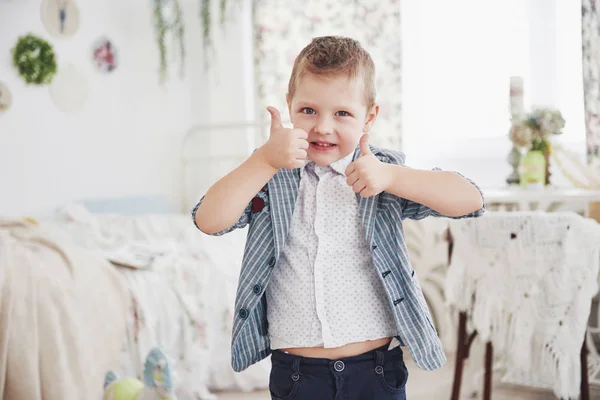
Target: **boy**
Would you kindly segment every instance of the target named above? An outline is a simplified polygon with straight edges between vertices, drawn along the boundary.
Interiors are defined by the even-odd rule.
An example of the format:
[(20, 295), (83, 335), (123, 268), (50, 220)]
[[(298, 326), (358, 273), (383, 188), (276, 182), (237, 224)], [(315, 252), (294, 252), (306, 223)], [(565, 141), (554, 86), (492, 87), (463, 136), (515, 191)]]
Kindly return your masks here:
[(446, 359), (419, 284), (409, 263), (402, 228), (403, 218), (420, 219), (430, 215), (458, 218), (480, 216), (484, 211), (483, 196), (475, 185), (457, 173), (404, 168), (403, 153), (368, 146), (369, 131), (379, 112), (375, 99), (375, 69), (370, 55), (353, 39), (341, 37), (315, 38), (295, 59), (286, 98), (293, 129), (282, 127), (279, 111), (270, 106), (271, 124), (269, 140), (242, 164), (213, 185), (193, 211), (193, 218), (198, 228), (207, 234), (220, 235), (250, 224), (237, 294), (232, 344), (232, 367), (240, 371), (272, 354), (272, 367), (269, 386), (273, 399), (406, 399), (405, 386), (408, 376), (400, 346), (407, 346), (419, 368), (430, 370), (443, 366)]

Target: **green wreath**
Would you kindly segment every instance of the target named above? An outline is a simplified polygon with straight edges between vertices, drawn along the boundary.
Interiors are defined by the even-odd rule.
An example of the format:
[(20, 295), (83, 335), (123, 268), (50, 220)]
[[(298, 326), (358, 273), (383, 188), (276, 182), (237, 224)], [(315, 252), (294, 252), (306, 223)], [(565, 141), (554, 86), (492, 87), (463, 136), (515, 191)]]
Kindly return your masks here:
[(43, 39), (30, 33), (24, 36), (19, 37), (16, 46), (12, 49), (13, 59), (13, 64), (17, 69), (19, 73), (28, 84), (34, 84), (38, 85), (49, 84), (57, 72), (57, 66), (54, 52), (51, 45)]

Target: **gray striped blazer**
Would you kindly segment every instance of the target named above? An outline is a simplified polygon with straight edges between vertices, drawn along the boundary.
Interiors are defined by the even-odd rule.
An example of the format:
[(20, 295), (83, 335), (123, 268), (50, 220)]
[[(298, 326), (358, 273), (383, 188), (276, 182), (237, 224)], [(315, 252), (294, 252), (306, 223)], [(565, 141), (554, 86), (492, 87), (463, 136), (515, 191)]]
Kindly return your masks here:
[[(233, 230), (249, 226), (236, 297), (231, 348), (233, 369), (238, 372), (263, 359), (271, 353), (268, 331), (265, 290), (285, 243), (299, 188), (300, 170), (280, 169), (250, 203), (236, 224), (214, 235), (222, 235)], [(379, 273), (390, 305), (392, 309), (400, 343), (408, 348), (416, 364), (422, 369), (431, 370), (441, 367), (447, 360), (431, 318), (422, 290), (409, 261), (402, 225), (403, 218), (420, 219), (430, 216), (444, 216), (439, 213), (420, 204), (384, 192), (375, 197), (363, 198), (357, 195), (364, 234), (371, 249), (374, 267)], [(404, 165), (405, 155), (400, 152), (371, 147), (372, 152), (381, 162)], [(484, 213), (485, 206), (471, 214), (452, 218), (478, 217)], [(202, 198), (191, 213), (194, 220), (196, 211), (201, 203)], [(353, 157), (353, 161), (361, 154), (358, 146)]]

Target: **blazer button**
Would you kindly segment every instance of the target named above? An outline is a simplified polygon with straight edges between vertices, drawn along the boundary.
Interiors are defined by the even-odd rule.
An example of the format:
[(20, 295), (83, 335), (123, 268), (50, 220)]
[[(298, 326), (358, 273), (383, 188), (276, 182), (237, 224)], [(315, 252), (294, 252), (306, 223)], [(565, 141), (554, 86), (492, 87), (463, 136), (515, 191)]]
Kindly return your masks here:
[(269, 267), (271, 267), (271, 268), (275, 266), (276, 260), (274, 256), (270, 258), (268, 262)]
[(245, 319), (247, 318), (249, 314), (247, 309), (243, 308), (242, 307), (239, 311), (239, 317), (243, 319)]
[(400, 303), (405, 299), (403, 298), (399, 298), (401, 299), (398, 299), (393, 302), (394, 306), (398, 305)]
[(260, 284), (256, 284), (253, 286), (253, 290), (254, 294), (259, 295), (262, 291), (262, 286)]

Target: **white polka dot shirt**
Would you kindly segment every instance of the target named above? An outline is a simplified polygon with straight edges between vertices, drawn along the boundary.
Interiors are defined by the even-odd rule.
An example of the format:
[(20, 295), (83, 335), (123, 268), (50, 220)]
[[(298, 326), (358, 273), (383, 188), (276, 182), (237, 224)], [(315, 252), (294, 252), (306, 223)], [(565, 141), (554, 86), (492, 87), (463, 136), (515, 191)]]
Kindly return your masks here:
[(266, 291), (267, 301), (267, 315), (271, 349), (322, 346), (329, 348), (339, 347), (347, 344), (397, 335), (393, 313), (379, 276), (372, 262), (371, 251), (367, 244), (361, 224), (356, 195), (346, 181), (345, 170), (352, 160), (352, 154), (328, 166), (320, 167), (310, 161), (301, 171), (300, 187), (286, 243), (279, 261), (274, 269)]

